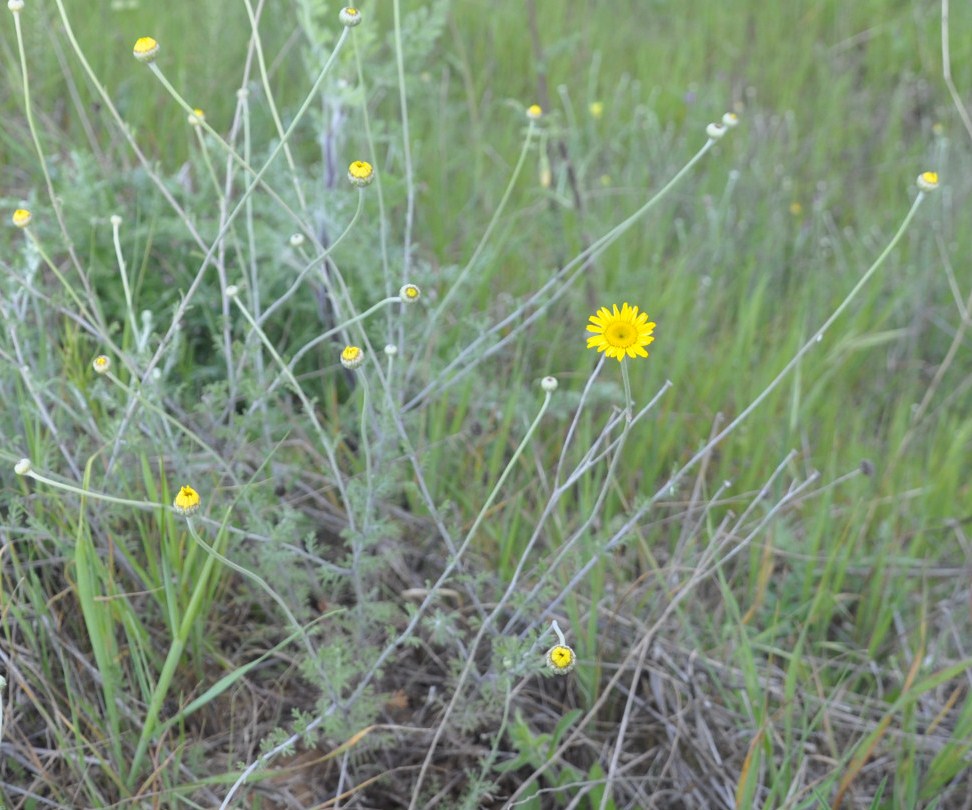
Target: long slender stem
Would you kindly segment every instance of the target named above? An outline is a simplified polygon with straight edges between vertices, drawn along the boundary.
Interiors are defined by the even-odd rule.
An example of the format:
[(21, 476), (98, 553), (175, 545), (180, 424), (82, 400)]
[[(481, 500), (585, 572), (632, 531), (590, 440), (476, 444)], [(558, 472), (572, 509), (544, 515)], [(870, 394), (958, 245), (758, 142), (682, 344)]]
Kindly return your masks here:
[(399, 0), (393, 0), (395, 52), (398, 81), (402, 134), (402, 145), (405, 171), (406, 199), (406, 217), (403, 237), (404, 247), (402, 277), (408, 281), (411, 265), (411, 242), (414, 219), (415, 199), (415, 184), (411, 151), (411, 143), (404, 66), (400, 4)]
[(92, 323), (97, 325), (102, 334), (107, 335), (108, 331), (97, 305), (98, 300), (93, 291), (81, 264), (77, 257), (64, 220), (59, 198), (47, 166), (46, 158), (33, 115), (29, 75), (20, 16), (20, 11), (13, 13), (18, 52), (21, 68), (25, 115), (42, 173), (44, 177), (49, 199), (64, 240), (64, 244), (81, 281), (88, 299), (94, 312)]
[(132, 338), (138, 346), (139, 330), (135, 315), (132, 295), (127, 273), (126, 265), (120, 241), (120, 233), (121, 217), (112, 217), (111, 223), (113, 241), (126, 304), (126, 309), (132, 334)]

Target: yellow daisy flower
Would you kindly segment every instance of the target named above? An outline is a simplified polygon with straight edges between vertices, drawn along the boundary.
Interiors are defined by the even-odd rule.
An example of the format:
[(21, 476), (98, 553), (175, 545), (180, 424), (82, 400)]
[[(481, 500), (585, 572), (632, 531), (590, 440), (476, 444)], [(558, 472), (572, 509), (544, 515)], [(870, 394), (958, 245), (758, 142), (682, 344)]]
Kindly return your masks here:
[(649, 321), (647, 314), (625, 302), (619, 311), (617, 304), (613, 305), (613, 312), (604, 306), (591, 316), (586, 330), (594, 334), (587, 339), (587, 348), (596, 348), (598, 352), (604, 352), (606, 356), (615, 358), (620, 362), (627, 356), (632, 358), (649, 356), (644, 347), (653, 342), (652, 333), (656, 324)]

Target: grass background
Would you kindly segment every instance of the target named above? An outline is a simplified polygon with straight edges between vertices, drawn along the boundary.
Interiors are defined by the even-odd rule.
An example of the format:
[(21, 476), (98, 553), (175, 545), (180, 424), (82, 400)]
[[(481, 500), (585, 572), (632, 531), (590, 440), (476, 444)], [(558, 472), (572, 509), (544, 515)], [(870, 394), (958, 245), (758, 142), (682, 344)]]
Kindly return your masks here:
[[(643, 404), (669, 379), (674, 386), (627, 443), (602, 513), (556, 574), (559, 585), (603, 551), (607, 537), (723, 424), (741, 412), (815, 332), (893, 235), (913, 199), (913, 177), (932, 167), (943, 180), (874, 281), (783, 385), (569, 593), (556, 611), (582, 662), (567, 682), (533, 679), (510, 699), (480, 683), (464, 717), (510, 709), (505, 725), (453, 723), (420, 806), (500, 806), (520, 785), (538, 791), (531, 806), (785, 807), (967, 807), (969, 793), (969, 472), (968, 203), (971, 141), (943, 82), (939, 2), (528, 2), (402, 4), (415, 215), (412, 275), (433, 311), (476, 246), (501, 199), (524, 137), (523, 105), (538, 100), (545, 109), (540, 138), (470, 281), (436, 322), (409, 321), (413, 397), (471, 340), (663, 185), (704, 142), (704, 126), (730, 108), (743, 120), (660, 205), (589, 265), (580, 281), (512, 345), (445, 390), (403, 409), (433, 498), (454, 525), (468, 528), (533, 416), (537, 379), (551, 373), (562, 383), (551, 415), (478, 534), (462, 591), (490, 603), (505, 589), (550, 491), (546, 482), (593, 360), (582, 342), (587, 314), (612, 301), (638, 303), (659, 323), (650, 362), (630, 364), (636, 402)], [(101, 661), (90, 618), (78, 621), (82, 566), (123, 594), (164, 584), (160, 544), (188, 583), (204, 569), (176, 522), (118, 512), (79, 518), (77, 503), (25, 483), (5, 472), (1, 613), (7, 681), (0, 792), (8, 806), (211, 805), (295, 709), (314, 717), (318, 697), (301, 698), (300, 646), (236, 677), (232, 689), (155, 751), (151, 772), (132, 782), (123, 774), (167, 638), (163, 607), (138, 630), (123, 609), (108, 617)], [(35, 112), (71, 237), (111, 324), (125, 323), (107, 217), (122, 212), (136, 299), (165, 324), (202, 257), (89, 85), (52, 4), (29, 4), (22, 15)], [(219, 4), (67, 3), (79, 45), (156, 172), (201, 229), (214, 233), (215, 207), (186, 116), (130, 53), (136, 36), (156, 36), (166, 76), (220, 133), (229, 130), (251, 31), (244, 9)], [(357, 233), (334, 252), (359, 310), (400, 277), (407, 191), (391, 3), (379, 3), (355, 32), (368, 90), (347, 53), (290, 144), (308, 190), (310, 227), (329, 233), (354, 210), (333, 172), (368, 149), (359, 106), (366, 103), (384, 190), (390, 254), (385, 272), (377, 195), (368, 195)], [(362, 708), (247, 789), (245, 806), (322, 806), (345, 790), (344, 806), (393, 807), (415, 787), (417, 730), (432, 729), (476, 622), (443, 617), (443, 639), (423, 625), (423, 646), (396, 666)], [(113, 441), (118, 408), (87, 368), (102, 347), (60, 314), (36, 309), (3, 343), (4, 453), (11, 466), (22, 455), (79, 483), (87, 456)], [(284, 435), (278, 422), (247, 423), (245, 445), (218, 412), (225, 373), (218, 290), (203, 291), (167, 361), (162, 405), (227, 459), (241, 481), (258, 469)], [(237, 504), (225, 479), (222, 503), (243, 511), (231, 524), (271, 538), (289, 520), (291, 545), (343, 564), (342, 517), (325, 495), (326, 475), (300, 433)], [(281, 618), (248, 579), (214, 578), (166, 709), (168, 713), (283, 640)], [(259, 24), (276, 103), (286, 118), (297, 109), (338, 33), (335, 6), (309, 2), (267, 5)], [(403, 471), (376, 496), (397, 508), (391, 574), (372, 573), (385, 612), (366, 618), (394, 626), (403, 588), (434, 580), (444, 556), (409, 473)], [(50, 208), (23, 113), (16, 42), (9, 17), (0, 31), (1, 197), (6, 207)], [(132, 458), (98, 486), (122, 497), (163, 501), (202, 461), (147, 430), (127, 448)], [(285, 243), (294, 225), (264, 198), (247, 229), (267, 301), (287, 288), (295, 262)], [(273, 550), (244, 558), (296, 606), (362, 608), (340, 589)], [(354, 437), (357, 401), (328, 351), (311, 354), (298, 370), (337, 432)], [(530, 585), (595, 504), (596, 481), (562, 504), (529, 562)], [(277, 346), (297, 347), (321, 328), (319, 299), (303, 294), (266, 328)], [(952, 4), (952, 73), (968, 108), (972, 82), (972, 8)], [(727, 536), (746, 544), (664, 617), (666, 602)], [(620, 377), (609, 367), (595, 389), (596, 412), (579, 423), (578, 444), (594, 441), (601, 419), (621, 398)], [(0, 235), (8, 301), (30, 256), (12, 227)], [(250, 84), (251, 140), (258, 152), (276, 137), (260, 86)], [(634, 713), (609, 798), (600, 798), (619, 728)], [(373, 722), (412, 728), (370, 734), (339, 756), (336, 747)], [(482, 768), (495, 780), (491, 793), (448, 775)], [(820, 477), (763, 525), (767, 511), (815, 471)], [(362, 472), (353, 437), (339, 448), (350, 475)], [(126, 574), (112, 583), (114, 544), (129, 549)], [(35, 225), (45, 243), (61, 239), (49, 215)], [(627, 657), (658, 619), (647, 657)], [(582, 716), (580, 741), (550, 757)], [(132, 331), (120, 325), (116, 339), (131, 350)], [(29, 359), (39, 396), (19, 370)], [(127, 654), (141, 636), (144, 661)], [(279, 165), (269, 182), (288, 189)], [(390, 319), (374, 340), (397, 334)]]

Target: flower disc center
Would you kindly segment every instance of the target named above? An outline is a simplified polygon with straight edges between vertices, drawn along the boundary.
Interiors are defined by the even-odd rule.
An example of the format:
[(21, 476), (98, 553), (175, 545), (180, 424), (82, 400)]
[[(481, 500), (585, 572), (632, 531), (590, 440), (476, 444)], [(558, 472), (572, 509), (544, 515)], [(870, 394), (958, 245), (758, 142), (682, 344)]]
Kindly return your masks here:
[(637, 339), (638, 333), (632, 324), (626, 323), (616, 323), (609, 326), (607, 330), (606, 337), (609, 343), (613, 346), (620, 348), (626, 348), (634, 344)]

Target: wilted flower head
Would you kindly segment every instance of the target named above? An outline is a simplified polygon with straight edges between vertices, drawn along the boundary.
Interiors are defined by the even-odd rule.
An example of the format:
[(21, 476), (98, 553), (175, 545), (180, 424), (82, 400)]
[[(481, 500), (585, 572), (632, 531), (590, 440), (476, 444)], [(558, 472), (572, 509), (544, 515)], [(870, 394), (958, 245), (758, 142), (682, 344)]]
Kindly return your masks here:
[(28, 458), (22, 458), (16, 463), (14, 468), (15, 474), (22, 476), (28, 474), (32, 468), (32, 461)]
[(154, 61), (159, 51), (159, 44), (153, 37), (142, 37), (136, 40), (133, 50), (133, 54), (138, 61), (149, 63)]

